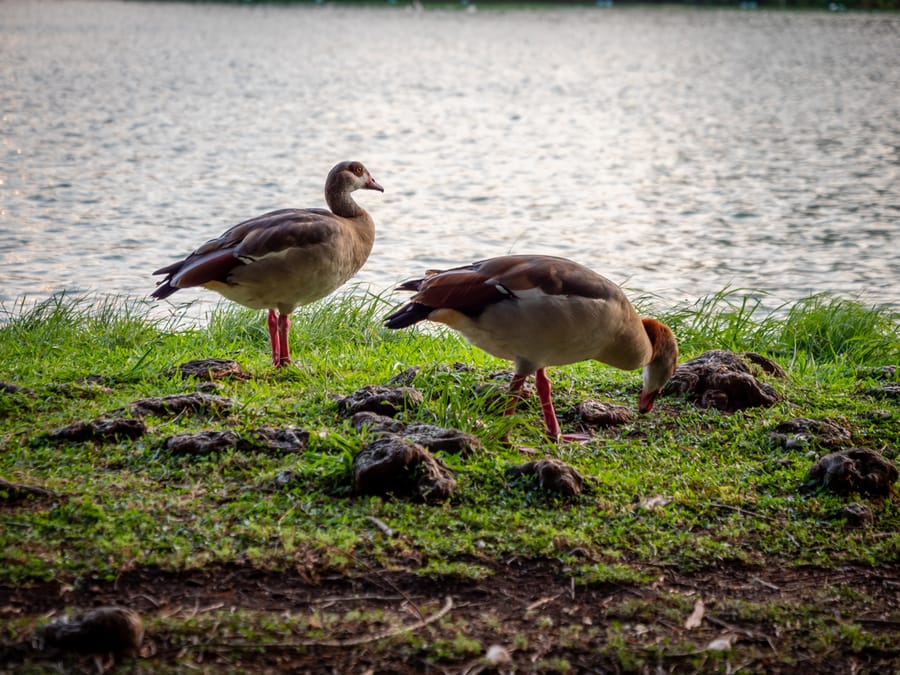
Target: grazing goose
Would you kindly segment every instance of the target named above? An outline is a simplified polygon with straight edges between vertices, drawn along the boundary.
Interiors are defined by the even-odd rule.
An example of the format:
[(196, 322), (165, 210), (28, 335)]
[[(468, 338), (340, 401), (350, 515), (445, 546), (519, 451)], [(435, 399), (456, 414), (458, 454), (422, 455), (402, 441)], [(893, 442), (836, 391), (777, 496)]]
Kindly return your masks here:
[(551, 385), (544, 368), (592, 359), (623, 369), (643, 368), (643, 387), (638, 400), (640, 412), (649, 412), (659, 392), (674, 373), (678, 351), (671, 328), (652, 318), (641, 319), (620, 288), (606, 278), (571, 260), (552, 256), (516, 255), (489, 259), (445, 271), (426, 273), (426, 277), (403, 283), (397, 290), (416, 291), (410, 302), (386, 318), (385, 325), (392, 330), (407, 327), (425, 319), (446, 324), (488, 353), (515, 362), (515, 374), (510, 383), (511, 399), (506, 412), (514, 413), (518, 394), (528, 376), (534, 374), (548, 436), (559, 441), (561, 430), (552, 404)]
[(330, 211), (316, 208), (275, 210), (235, 225), (219, 237), (205, 243), (184, 259), (152, 272), (167, 275), (151, 295), (159, 299), (166, 298), (180, 289), (197, 286), (208, 288), (237, 303), (255, 309), (268, 309), (268, 325), (274, 367), (281, 367), (291, 363), (289, 348), (290, 313), (297, 307), (325, 297), (343, 284), (363, 266), (372, 248), (374, 237), (374, 223), (369, 214), (353, 200), (351, 193), (357, 189), (384, 190), (361, 163), (346, 161), (338, 164), (329, 172), (325, 185), (325, 198)]

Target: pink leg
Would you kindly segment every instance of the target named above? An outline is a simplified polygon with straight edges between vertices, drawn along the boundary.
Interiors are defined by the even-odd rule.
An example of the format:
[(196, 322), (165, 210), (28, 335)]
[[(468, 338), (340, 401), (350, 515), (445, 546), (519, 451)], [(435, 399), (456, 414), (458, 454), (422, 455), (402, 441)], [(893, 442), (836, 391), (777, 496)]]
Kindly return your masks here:
[(272, 354), (272, 362), (275, 367), (280, 367), (281, 363), (280, 352), (280, 344), (278, 322), (278, 317), (274, 309), (269, 309), (267, 321), (270, 339)]
[(519, 394), (528, 376), (515, 374), (511, 381), (509, 389), (509, 400), (504, 414), (508, 416), (514, 414), (520, 396)]
[(289, 314), (281, 314), (278, 318), (279, 348), (280, 354), (280, 361), (279, 366), (284, 366), (292, 363), (290, 355), (289, 344), (288, 338), (291, 324)]
[(545, 371), (542, 367), (535, 372), (535, 382), (548, 435), (555, 441), (558, 441), (560, 437), (560, 428), (553, 405), (551, 395), (552, 388), (549, 380), (546, 375)]

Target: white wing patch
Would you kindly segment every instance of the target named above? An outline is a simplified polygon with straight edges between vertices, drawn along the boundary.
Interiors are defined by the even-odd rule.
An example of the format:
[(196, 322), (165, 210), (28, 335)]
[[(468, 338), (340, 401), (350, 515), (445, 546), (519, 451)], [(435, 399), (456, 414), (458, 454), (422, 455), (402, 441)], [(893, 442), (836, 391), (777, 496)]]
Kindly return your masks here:
[[(538, 308), (549, 301), (556, 302), (565, 296), (553, 296), (548, 294), (536, 287), (518, 291), (515, 295), (522, 305)], [(506, 291), (508, 292), (512, 295), (511, 291)]]
[(504, 295), (511, 297), (517, 297), (511, 291), (495, 279), (488, 279), (485, 283), (488, 285), (495, 287), (497, 291)]
[(246, 264), (256, 263), (267, 260), (277, 260), (285, 258), (291, 250), (289, 249), (281, 249), (281, 250), (269, 252), (259, 255), (253, 256), (245, 254), (237, 256), (239, 260)]

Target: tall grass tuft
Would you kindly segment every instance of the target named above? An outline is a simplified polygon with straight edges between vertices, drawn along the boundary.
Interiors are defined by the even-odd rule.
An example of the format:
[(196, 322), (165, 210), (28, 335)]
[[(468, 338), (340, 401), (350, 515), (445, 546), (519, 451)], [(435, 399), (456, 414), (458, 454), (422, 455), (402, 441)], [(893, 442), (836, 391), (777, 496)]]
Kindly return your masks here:
[(798, 366), (805, 369), (823, 363), (844, 367), (873, 366), (900, 362), (900, 313), (884, 307), (867, 306), (858, 301), (825, 295), (814, 295), (765, 313), (761, 309), (761, 298), (757, 295), (747, 295), (740, 289), (726, 289), (686, 305), (678, 306), (661, 316), (675, 331), (683, 355), (690, 356), (711, 349), (729, 349), (735, 351), (757, 351), (782, 360), (786, 366)]
[[(381, 296), (370, 293), (355, 293), (351, 292), (342, 293), (300, 308), (291, 315), (291, 341), (301, 343), (299, 350), (305, 345), (324, 344), (331, 342), (345, 342), (356, 343), (372, 341), (379, 332), (381, 316), (387, 313), (390, 306)], [(265, 312), (243, 308), (234, 304), (224, 303), (209, 314), (207, 328), (212, 343), (223, 343), (260, 344), (260, 349), (265, 350), (268, 343), (268, 336)]]
[(745, 351), (769, 340), (768, 332), (772, 327), (766, 322), (760, 323), (757, 317), (761, 302), (760, 298), (741, 294), (744, 290), (727, 288), (713, 295), (703, 297), (692, 303), (677, 306), (662, 317), (672, 328), (679, 341), (680, 351), (684, 354), (694, 354), (711, 349), (729, 349), (735, 351)]
[(823, 295), (814, 295), (798, 302), (790, 307), (784, 320), (778, 322), (776, 334), (780, 352), (794, 360), (806, 358), (814, 363), (841, 362), (857, 366), (871, 366), (900, 363), (900, 313), (885, 308), (869, 307), (855, 301)]
[(40, 371), (47, 369), (69, 374), (83, 373), (100, 363), (118, 363), (150, 345), (173, 325), (168, 321), (151, 319), (148, 314), (150, 305), (144, 300), (117, 296), (74, 297), (61, 293), (30, 306), (21, 301), (6, 315), (10, 318), (0, 328), (0, 357), (5, 375), (28, 379), (40, 375)]
[[(175, 362), (210, 355), (238, 358), (264, 368), (269, 357), (265, 313), (224, 304), (209, 314), (205, 327), (186, 322), (182, 311), (159, 319), (150, 314), (156, 306), (142, 299), (118, 297), (74, 297), (60, 294), (28, 307), (22, 301), (9, 310), (1, 308), (5, 320), (0, 326), (0, 361), (3, 377), (24, 382), (39, 379), (41, 371), (56, 372), (58, 377), (76, 377), (100, 370), (121, 377), (135, 377), (161, 371)], [(759, 352), (777, 359), (786, 367), (807, 370), (825, 365), (838, 370), (900, 363), (900, 314), (896, 310), (867, 306), (857, 301), (818, 294), (764, 313), (759, 295), (737, 289), (728, 289), (661, 313), (650, 310), (644, 298), (637, 303), (642, 312), (654, 314), (671, 325), (678, 339), (683, 360), (710, 349)], [(301, 362), (308, 359), (329, 364), (335, 369), (365, 369), (382, 378), (413, 364), (444, 363), (454, 360), (483, 364), (488, 358), (452, 332), (427, 326), (419, 330), (389, 331), (382, 327), (382, 319), (392, 308), (391, 302), (380, 294), (347, 292), (304, 307), (293, 314), (292, 350)]]

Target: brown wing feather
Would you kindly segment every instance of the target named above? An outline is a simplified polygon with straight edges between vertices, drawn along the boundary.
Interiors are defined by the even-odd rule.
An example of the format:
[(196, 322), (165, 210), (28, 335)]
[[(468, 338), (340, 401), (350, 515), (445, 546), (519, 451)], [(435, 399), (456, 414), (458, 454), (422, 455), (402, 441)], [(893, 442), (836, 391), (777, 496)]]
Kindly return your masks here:
[(418, 286), (418, 292), (413, 296), (412, 301), (432, 308), (451, 308), (467, 313), (479, 313), (485, 306), (510, 298), (509, 294), (504, 292), (487, 276), (470, 267), (450, 270), (425, 278)]
[(244, 264), (236, 257), (233, 249), (226, 249), (213, 252), (194, 258), (177, 273), (173, 277), (174, 285), (180, 288), (199, 286), (214, 281), (225, 283), (229, 275), (234, 268)]
[(279, 209), (235, 225), (218, 237), (206, 242), (185, 258), (155, 271), (154, 275), (167, 275), (152, 295), (157, 298), (166, 298), (180, 288), (193, 287), (216, 281), (226, 283), (229, 275), (234, 268), (260, 258), (291, 248), (300, 248), (320, 244), (333, 235), (335, 216), (328, 211), (321, 209)]
[(336, 217), (326, 212), (302, 211), (298, 210), (287, 214), (264, 225), (249, 230), (236, 249), (237, 257), (256, 259), (291, 248), (304, 248), (321, 244), (335, 236)]
[(513, 292), (533, 288), (537, 288), (549, 295), (570, 295), (596, 299), (606, 299), (621, 292), (619, 287), (611, 281), (582, 265), (564, 258), (549, 256), (520, 255), (494, 258), (476, 263), (472, 266), (481, 273), (492, 278)]
[(278, 226), (305, 210), (295, 209), (281, 209), (266, 213), (234, 225), (219, 236), (206, 242), (197, 248), (188, 258), (205, 254), (213, 251), (238, 247), (252, 232), (264, 230)]
[(171, 295), (181, 288), (185, 288), (203, 285), (212, 281), (219, 281), (224, 283), (231, 271), (236, 267), (245, 264), (235, 256), (233, 248), (215, 250), (199, 255), (195, 252), (185, 259), (154, 272), (154, 274), (168, 274), (167, 278), (163, 281), (151, 295), (158, 299), (163, 299)]
[(516, 292), (538, 289), (549, 295), (567, 295), (598, 299), (606, 299), (622, 293), (619, 287), (604, 277), (581, 265), (567, 259), (551, 256), (518, 255), (492, 258), (440, 272), (431, 272), (424, 278), (404, 282), (397, 290), (416, 291), (409, 305), (417, 305), (419, 309), (453, 309), (475, 317), (492, 304), (515, 298)]

